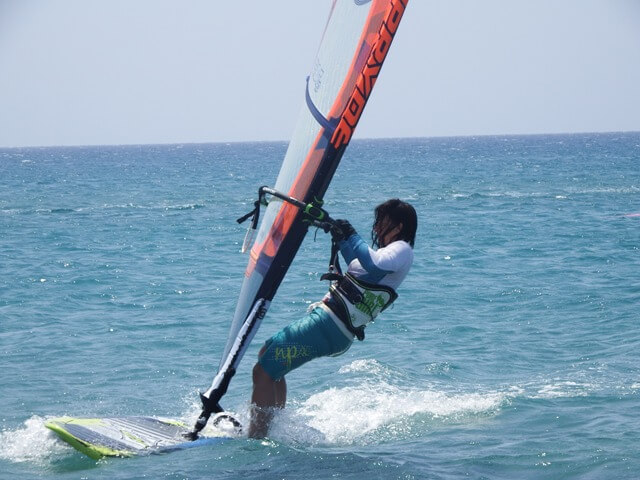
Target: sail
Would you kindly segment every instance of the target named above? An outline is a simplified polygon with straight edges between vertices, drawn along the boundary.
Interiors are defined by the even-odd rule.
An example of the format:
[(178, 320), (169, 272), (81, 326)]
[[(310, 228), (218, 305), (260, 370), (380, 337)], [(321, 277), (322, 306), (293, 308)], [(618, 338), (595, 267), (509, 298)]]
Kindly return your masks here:
[[(307, 78), (303, 105), (274, 189), (307, 204), (323, 198), (344, 151), (350, 140), (369, 97), (405, 9), (406, 0), (335, 0), (310, 74)], [(256, 332), (308, 229), (303, 212), (298, 206), (278, 198), (272, 198), (264, 213), (255, 241), (250, 250), (249, 259), (231, 327), (218, 372), (209, 390), (201, 396), (206, 408), (221, 409), (217, 403), (226, 390), (231, 377)]]

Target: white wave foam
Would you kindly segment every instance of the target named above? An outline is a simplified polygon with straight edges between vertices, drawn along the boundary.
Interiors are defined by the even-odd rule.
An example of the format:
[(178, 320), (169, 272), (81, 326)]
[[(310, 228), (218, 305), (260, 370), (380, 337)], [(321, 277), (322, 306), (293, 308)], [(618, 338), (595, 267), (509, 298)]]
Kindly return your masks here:
[(533, 398), (550, 399), (568, 397), (566, 398), (575, 397), (581, 397), (588, 396), (590, 391), (595, 387), (591, 384), (579, 383), (572, 381), (560, 381), (558, 382), (544, 385), (538, 389), (537, 393), (531, 396)]
[(38, 416), (34, 416), (24, 422), (24, 427), (13, 430), (3, 430), (0, 434), (0, 458), (14, 462), (44, 463), (53, 456), (58, 456), (63, 453), (71, 451), (71, 447), (66, 446), (63, 442), (58, 440), (54, 433), (44, 426), (45, 419)]
[(507, 398), (503, 393), (467, 393), (455, 394), (436, 391), (394, 386), (384, 382), (365, 382), (356, 386), (340, 388), (332, 388), (311, 396), (296, 408), (279, 414), (270, 433), (275, 439), (303, 443), (326, 443), (339, 445), (378, 442), (401, 436), (411, 436), (416, 426), (420, 429), (437, 419), (460, 420), (464, 417), (495, 412)]
[(394, 374), (393, 370), (383, 365), (374, 359), (358, 359), (347, 365), (342, 366), (339, 370), (339, 374), (352, 373), (367, 373), (373, 375), (388, 377)]

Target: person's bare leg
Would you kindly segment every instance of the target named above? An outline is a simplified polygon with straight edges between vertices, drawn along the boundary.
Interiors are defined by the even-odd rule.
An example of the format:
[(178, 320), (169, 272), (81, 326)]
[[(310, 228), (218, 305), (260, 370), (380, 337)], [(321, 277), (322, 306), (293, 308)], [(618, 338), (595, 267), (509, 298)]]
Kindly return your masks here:
[(276, 384), (258, 362), (254, 367), (253, 372), (253, 391), (251, 401), (251, 417), (248, 435), (252, 438), (263, 438), (267, 435), (273, 412), (273, 408), (278, 405), (276, 390)]
[[(273, 414), (273, 408), (285, 409), (287, 393), (287, 385), (284, 377), (276, 381), (272, 380), (270, 376), (262, 367), (258, 362), (253, 368), (253, 389), (251, 403), (251, 417), (248, 436), (252, 438), (263, 438), (267, 435)], [(259, 359), (266, 349), (264, 345), (258, 353)]]

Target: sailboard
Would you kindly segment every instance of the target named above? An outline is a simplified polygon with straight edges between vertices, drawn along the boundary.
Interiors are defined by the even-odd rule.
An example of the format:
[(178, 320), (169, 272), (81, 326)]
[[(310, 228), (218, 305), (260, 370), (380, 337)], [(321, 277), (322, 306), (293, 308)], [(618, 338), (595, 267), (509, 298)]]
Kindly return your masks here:
[[(203, 430), (212, 414), (224, 415), (220, 403), (240, 362), (256, 333), (310, 226), (315, 225), (326, 229), (331, 219), (321, 207), (323, 198), (368, 101), (403, 15), (408, 0), (334, 0), (311, 72), (304, 86), (303, 105), (274, 187), (261, 187), (255, 207), (244, 219), (252, 218), (251, 230), (258, 230), (254, 242), (246, 241), (246, 248), (250, 247), (249, 257), (236, 308), (218, 369), (209, 389), (200, 395), (203, 407), (194, 427), (190, 429), (181, 422), (147, 417), (79, 418), (64, 417), (47, 421), (45, 425), (73, 447), (93, 458), (108, 456), (131, 456), (146, 453), (156, 453), (218, 443), (221, 439)], [(270, 199), (258, 227), (261, 204), (268, 195)]]
[[(350, 141), (377, 79), (406, 7), (407, 0), (334, 0), (311, 73), (307, 78), (303, 105), (274, 187), (266, 192), (276, 194), (268, 203), (255, 239), (250, 249), (249, 258), (234, 315), (217, 373), (209, 389), (200, 395), (204, 407), (192, 433), (192, 439), (196, 438), (212, 413), (223, 411), (220, 402), (243, 356), (255, 335), (277, 291), (311, 224), (320, 220), (327, 213), (321, 210), (322, 201), (345, 150)], [(261, 188), (253, 217), (252, 228), (256, 229), (261, 201), (265, 196), (265, 188)]]
[(60, 437), (79, 451), (96, 460), (105, 457), (127, 457), (157, 453), (163, 453), (208, 445), (215, 445), (233, 438), (228, 430), (215, 430), (209, 429), (206, 436), (201, 436), (195, 441), (188, 440), (185, 436), (190, 430), (184, 423), (176, 420), (139, 416), (95, 418), (83, 418), (63, 417), (50, 419), (45, 423), (46, 427), (52, 430)]

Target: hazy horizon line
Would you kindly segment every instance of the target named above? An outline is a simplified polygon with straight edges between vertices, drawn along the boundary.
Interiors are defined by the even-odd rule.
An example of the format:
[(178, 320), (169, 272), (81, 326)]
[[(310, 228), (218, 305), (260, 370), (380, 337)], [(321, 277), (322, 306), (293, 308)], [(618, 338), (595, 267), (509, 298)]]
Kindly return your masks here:
[[(149, 146), (196, 145), (239, 144), (264, 143), (288, 143), (291, 139), (273, 139), (271, 140), (250, 140), (186, 141), (183, 142), (177, 141), (146, 143), (126, 143), (64, 144), (53, 145), (53, 144), (32, 145), (4, 146), (0, 145), (0, 150), (32, 149), (51, 148), (124, 147)], [(604, 134), (632, 134), (636, 133), (640, 134), (640, 130), (608, 130), (604, 131), (551, 132), (541, 133), (509, 133), (487, 134), (441, 135), (434, 135), (398, 137), (383, 137), (353, 138), (350, 143), (364, 141), (389, 140), (432, 139), (459, 138), (498, 137), (518, 137), (551, 136), (593, 135)]]

